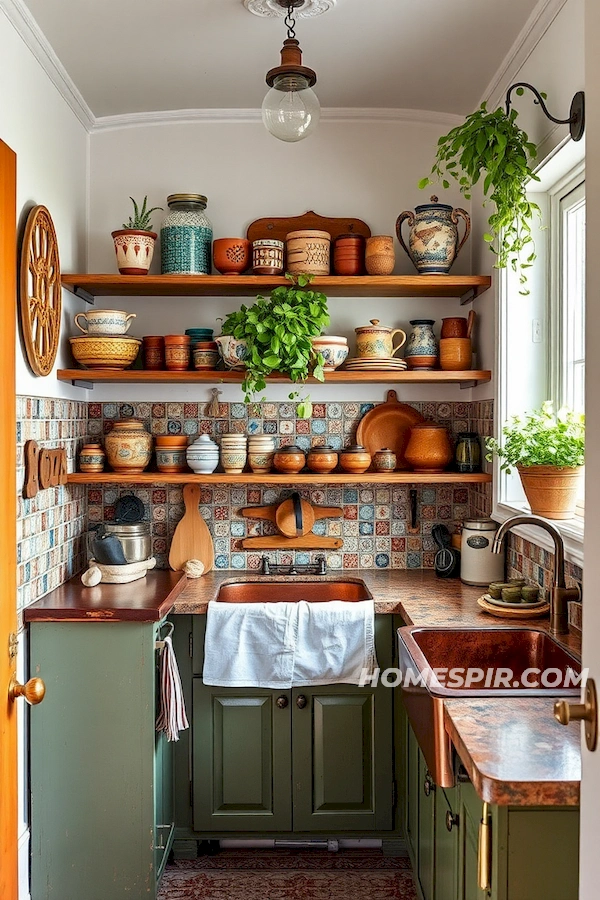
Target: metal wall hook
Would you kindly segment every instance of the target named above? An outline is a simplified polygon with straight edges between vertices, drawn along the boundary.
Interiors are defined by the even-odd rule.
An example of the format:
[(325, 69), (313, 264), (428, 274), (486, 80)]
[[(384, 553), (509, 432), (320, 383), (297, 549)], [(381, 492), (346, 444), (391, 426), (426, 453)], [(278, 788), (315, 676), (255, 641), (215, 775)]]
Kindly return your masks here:
[(583, 91), (576, 92), (572, 99), (569, 118), (561, 119), (553, 116), (549, 111), (542, 95), (534, 86), (529, 83), (523, 82), (513, 84), (509, 87), (506, 96), (506, 115), (510, 115), (512, 92), (519, 89), (526, 89), (531, 91), (535, 96), (534, 103), (540, 106), (547, 118), (557, 124), (569, 124), (571, 137), (575, 141), (579, 141), (583, 136), (585, 128), (585, 95)]
[[(155, 641), (155, 649), (159, 650), (164, 648), (165, 642), (167, 638), (171, 637), (174, 631), (174, 624), (171, 622), (167, 622), (160, 626), (158, 633), (160, 639)], [(161, 635), (162, 628), (169, 629), (165, 635)]]

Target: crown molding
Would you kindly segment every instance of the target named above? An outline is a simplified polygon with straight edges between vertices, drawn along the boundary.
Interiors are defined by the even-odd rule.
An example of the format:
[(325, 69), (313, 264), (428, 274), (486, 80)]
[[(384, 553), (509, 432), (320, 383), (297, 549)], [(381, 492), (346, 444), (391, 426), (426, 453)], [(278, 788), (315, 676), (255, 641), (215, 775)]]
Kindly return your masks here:
[[(92, 129), (93, 133), (104, 131), (140, 127), (193, 123), (214, 124), (254, 124), (262, 122), (261, 109), (186, 109), (143, 112), (99, 117), (95, 119)], [(321, 123), (393, 123), (404, 122), (414, 124), (429, 124), (454, 127), (462, 121), (462, 117), (457, 115), (423, 110), (375, 108), (324, 108), (321, 112)]]
[(520, 70), (531, 55), (568, 0), (539, 0), (539, 1), (514, 43), (482, 95), (480, 102), (486, 102), (490, 106), (502, 105), (507, 88), (515, 81)]
[(61, 96), (88, 132), (92, 130), (95, 122), (95, 118), (91, 110), (59, 59), (28, 9), (22, 0), (0, 0), (0, 11), (4, 14), (42, 68)]

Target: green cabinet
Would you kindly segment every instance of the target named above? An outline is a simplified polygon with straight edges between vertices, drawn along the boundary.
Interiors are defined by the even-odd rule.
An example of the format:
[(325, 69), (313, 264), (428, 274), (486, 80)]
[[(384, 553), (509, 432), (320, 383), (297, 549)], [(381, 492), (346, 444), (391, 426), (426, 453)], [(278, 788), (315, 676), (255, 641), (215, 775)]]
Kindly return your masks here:
[(46, 682), (46, 697), (31, 718), (31, 900), (47, 900), (50, 896), (66, 900), (104, 900), (121, 896), (136, 900), (155, 896), (158, 882), (173, 837), (171, 746), (155, 733), (157, 640), (158, 623), (113, 622), (34, 622), (30, 624), (30, 670)]

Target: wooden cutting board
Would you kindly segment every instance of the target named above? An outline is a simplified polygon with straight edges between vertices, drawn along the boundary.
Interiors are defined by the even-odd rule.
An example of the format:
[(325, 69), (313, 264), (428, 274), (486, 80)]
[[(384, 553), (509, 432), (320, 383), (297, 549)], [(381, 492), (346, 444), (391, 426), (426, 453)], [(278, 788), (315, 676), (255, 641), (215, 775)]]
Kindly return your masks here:
[(214, 560), (214, 551), (212, 537), (208, 528), (199, 511), (200, 495), (201, 489), (199, 484), (186, 484), (183, 490), (183, 497), (185, 505), (185, 514), (177, 526), (172, 541), (169, 556), (169, 566), (175, 570), (182, 570), (186, 562), (191, 559), (199, 559), (204, 565), (204, 575), (213, 568)]
[[(293, 501), (290, 497), (279, 504), (262, 507), (245, 507), (240, 510), (242, 516), (257, 519), (264, 519), (274, 522), (283, 535), (289, 537), (296, 537), (296, 526)], [(310, 533), (314, 524), (315, 520), (326, 518), (334, 518), (343, 516), (343, 509), (339, 507), (314, 506), (305, 500), (301, 500), (302, 518), (302, 529), (301, 534), (305, 535)]]
[(288, 233), (298, 230), (311, 229), (321, 230), (329, 233), (333, 241), (341, 234), (358, 234), (367, 238), (371, 236), (371, 231), (369, 227), (363, 220), (350, 217), (330, 217), (322, 216), (312, 211), (308, 211), (302, 215), (293, 217), (267, 217), (255, 220), (249, 226), (247, 230), (247, 239), (251, 241), (262, 239), (276, 239), (285, 242)]
[(412, 407), (398, 401), (396, 390), (388, 390), (385, 403), (378, 405), (364, 415), (358, 426), (356, 439), (358, 444), (363, 445), (372, 456), (379, 450), (383, 448), (390, 448), (396, 455), (396, 470), (404, 470), (410, 468), (404, 457), (410, 434), (410, 426), (424, 422), (423, 416)]
[(279, 535), (266, 536), (262, 537), (251, 537), (243, 539), (242, 546), (245, 549), (338, 549), (343, 546), (343, 539), (339, 538), (321, 536), (313, 534), (289, 538)]

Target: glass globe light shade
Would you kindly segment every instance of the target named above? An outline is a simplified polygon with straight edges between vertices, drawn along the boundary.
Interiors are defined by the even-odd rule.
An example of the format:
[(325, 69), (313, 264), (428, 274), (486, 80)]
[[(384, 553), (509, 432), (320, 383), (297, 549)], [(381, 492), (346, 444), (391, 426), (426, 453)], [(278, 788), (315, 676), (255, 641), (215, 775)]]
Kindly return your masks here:
[(310, 86), (307, 77), (297, 74), (292, 75), (279, 75), (266, 95), (262, 105), (262, 117), (264, 125), (271, 134), (280, 140), (288, 142), (297, 142), (309, 136), (317, 127), (320, 116), (320, 104), (317, 96)]

